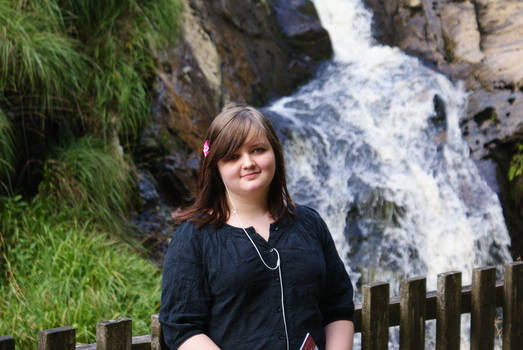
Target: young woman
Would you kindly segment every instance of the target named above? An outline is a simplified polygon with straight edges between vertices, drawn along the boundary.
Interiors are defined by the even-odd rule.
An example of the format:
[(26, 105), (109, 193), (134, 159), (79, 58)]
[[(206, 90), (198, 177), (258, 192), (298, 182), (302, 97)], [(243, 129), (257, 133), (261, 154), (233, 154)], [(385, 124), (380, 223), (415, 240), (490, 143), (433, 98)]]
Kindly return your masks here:
[(224, 110), (214, 119), (208, 131), (200, 164), (197, 195), (194, 203), (177, 217), (181, 224), (173, 235), (164, 263), (160, 317), (165, 342), (170, 349), (191, 350), (237, 349), (246, 350), (299, 350), (308, 332), (320, 350), (348, 350), (352, 349), (354, 308), (352, 285), (326, 225), (317, 212), (310, 208), (294, 204), (287, 190), (283, 155), (280, 143), (270, 122), (255, 108), (238, 106)]

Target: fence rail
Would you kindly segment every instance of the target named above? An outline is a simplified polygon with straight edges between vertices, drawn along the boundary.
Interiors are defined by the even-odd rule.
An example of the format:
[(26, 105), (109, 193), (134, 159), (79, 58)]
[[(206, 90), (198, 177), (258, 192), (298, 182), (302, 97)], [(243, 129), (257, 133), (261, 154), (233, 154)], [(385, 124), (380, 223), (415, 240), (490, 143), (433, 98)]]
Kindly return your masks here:
[[(491, 267), (473, 269), (472, 286), (461, 286), (461, 272), (449, 272), (438, 275), (437, 291), (426, 292), (426, 280), (423, 276), (403, 280), (400, 284), (400, 297), (389, 298), (389, 283), (371, 283), (362, 287), (363, 303), (355, 308), (355, 332), (362, 332), (362, 350), (385, 350), (388, 345), (388, 331), (390, 326), (400, 326), (400, 350), (423, 350), (425, 345), (425, 321), (436, 319), (436, 350), (459, 350), (460, 343), (461, 314), (471, 313), (471, 327), (470, 338), (471, 350), (491, 350), (494, 346), (494, 323), (496, 307), (503, 308), (503, 350), (523, 350), (523, 261), (504, 265), (504, 280), (496, 281), (495, 268)], [(96, 343), (87, 345), (76, 345), (75, 329), (71, 327), (63, 327), (40, 331), (37, 350), (167, 350), (162, 338), (162, 331), (157, 315), (151, 315), (151, 334), (132, 337), (132, 320), (127, 318), (99, 322), (96, 327)], [(15, 340), (9, 336), (2, 336), (0, 340), (0, 350), (15, 350)]]

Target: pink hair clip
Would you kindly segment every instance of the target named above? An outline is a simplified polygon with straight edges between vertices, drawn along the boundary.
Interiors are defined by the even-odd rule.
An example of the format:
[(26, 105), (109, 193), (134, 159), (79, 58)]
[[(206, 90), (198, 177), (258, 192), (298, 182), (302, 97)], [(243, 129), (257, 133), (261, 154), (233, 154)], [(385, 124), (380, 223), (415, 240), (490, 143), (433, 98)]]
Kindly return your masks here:
[(206, 158), (209, 153), (210, 149), (209, 143), (209, 140), (206, 140), (203, 146), (203, 153)]

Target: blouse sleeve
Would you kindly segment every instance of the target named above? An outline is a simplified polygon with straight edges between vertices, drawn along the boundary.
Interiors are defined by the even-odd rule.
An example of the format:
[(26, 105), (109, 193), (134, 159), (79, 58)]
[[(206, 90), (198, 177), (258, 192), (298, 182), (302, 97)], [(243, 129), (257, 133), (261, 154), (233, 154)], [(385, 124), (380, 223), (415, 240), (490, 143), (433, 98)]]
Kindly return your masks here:
[(352, 284), (344, 265), (336, 249), (335, 244), (324, 220), (316, 212), (319, 235), (322, 244), (326, 266), (327, 276), (320, 302), (320, 309), (323, 315), (324, 325), (339, 320), (347, 320), (354, 321), (354, 316), (353, 289)]
[(195, 229), (193, 223), (185, 222), (176, 230), (171, 241), (164, 261), (162, 283), (162, 294), (159, 318), (162, 325), (164, 339), (169, 349), (175, 350), (186, 340), (194, 335), (206, 332), (209, 319), (210, 301), (210, 293), (204, 275), (204, 270), (202, 262), (201, 231)]

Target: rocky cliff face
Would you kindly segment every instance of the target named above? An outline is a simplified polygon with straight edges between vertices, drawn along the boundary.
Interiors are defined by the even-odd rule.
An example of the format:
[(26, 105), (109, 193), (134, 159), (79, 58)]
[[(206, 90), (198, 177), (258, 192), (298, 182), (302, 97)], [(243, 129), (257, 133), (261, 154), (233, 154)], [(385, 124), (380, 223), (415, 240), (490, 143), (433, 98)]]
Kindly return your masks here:
[(511, 233), (514, 257), (523, 255), (523, 197), (515, 195), (522, 182), (521, 177), (509, 182), (507, 178), (509, 163), (517, 149), (517, 144), (523, 142), (523, 2), (516, 0), (466, 0), (462, 1), (440, 0), (366, 0), (367, 5), (374, 11), (374, 35), (380, 42), (400, 48), (409, 54), (419, 57), (430, 66), (452, 78), (464, 80), (470, 94), (467, 112), (460, 122), (463, 134), (469, 145), (472, 159), (491, 159), (496, 162), (500, 196), (508, 228)]
[(183, 33), (175, 47), (168, 52), (157, 53), (158, 67), (158, 77), (155, 86), (155, 107), (152, 114), (153, 120), (149, 129), (145, 131), (136, 153), (141, 167), (140, 184), (142, 188), (158, 188), (158, 192), (146, 194), (144, 200), (145, 208), (156, 208), (161, 201), (177, 207), (185, 202), (194, 188), (197, 165), (205, 131), (212, 119), (228, 101), (244, 102), (258, 107), (272, 97), (290, 94), (301, 83), (310, 77), (320, 61), (332, 55), (332, 47), (327, 31), (321, 26), (313, 3), (308, 0), (182, 0), (184, 6)]

